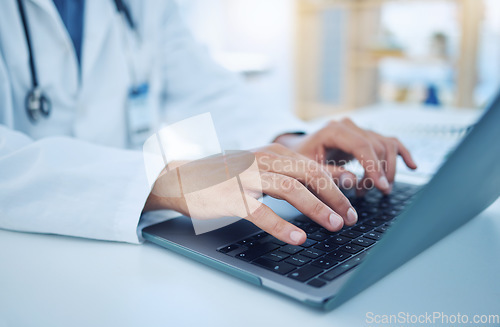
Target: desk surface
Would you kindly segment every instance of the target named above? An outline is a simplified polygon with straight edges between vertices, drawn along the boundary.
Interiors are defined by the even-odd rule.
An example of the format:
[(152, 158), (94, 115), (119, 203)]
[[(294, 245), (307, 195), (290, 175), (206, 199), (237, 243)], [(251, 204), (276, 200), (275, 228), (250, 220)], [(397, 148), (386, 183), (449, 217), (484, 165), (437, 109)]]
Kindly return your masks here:
[(500, 259), (500, 200), (487, 210), (463, 227), (333, 312), (325, 313), (301, 305), (282, 296), (249, 284), (151, 244), (134, 245), (79, 239), (59, 236), (26, 234), (0, 230), (0, 326), (214, 326), (250, 326), (269, 325), (298, 326), (307, 323), (313, 326), (364, 326), (367, 312), (379, 314), (442, 312), (446, 314), (500, 314)]

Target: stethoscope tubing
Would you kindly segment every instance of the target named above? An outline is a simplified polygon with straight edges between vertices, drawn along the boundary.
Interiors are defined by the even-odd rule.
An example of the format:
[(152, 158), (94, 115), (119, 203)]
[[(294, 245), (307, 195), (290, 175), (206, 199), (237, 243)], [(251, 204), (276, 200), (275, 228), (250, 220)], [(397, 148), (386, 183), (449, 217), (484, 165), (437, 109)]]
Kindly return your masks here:
[[(29, 58), (29, 66), (30, 70), (32, 87), (28, 92), (25, 98), (25, 107), (29, 120), (33, 123), (37, 123), (41, 117), (47, 118), (51, 114), (52, 108), (52, 104), (49, 97), (40, 89), (35, 60), (29, 25), (23, 0), (17, 0), (17, 3), (23, 27)], [(122, 0), (114, 0), (116, 9), (119, 13), (123, 14), (129, 26), (132, 30), (135, 30), (135, 25), (129, 10)]]

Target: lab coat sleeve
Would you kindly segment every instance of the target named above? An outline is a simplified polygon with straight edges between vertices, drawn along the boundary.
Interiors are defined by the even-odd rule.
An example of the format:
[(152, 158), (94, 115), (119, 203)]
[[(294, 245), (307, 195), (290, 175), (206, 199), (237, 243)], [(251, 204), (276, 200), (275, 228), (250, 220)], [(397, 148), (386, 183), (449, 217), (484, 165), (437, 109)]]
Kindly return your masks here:
[(281, 111), (274, 110), (267, 105), (265, 99), (260, 99), (250, 95), (239, 76), (224, 69), (215, 63), (211, 58), (207, 50), (195, 40), (182, 20), (174, 0), (169, 2), (165, 14), (165, 18), (161, 20), (164, 24), (160, 38), (162, 52), (160, 60), (164, 80), (166, 100), (165, 112), (170, 121), (176, 121), (205, 112), (211, 113), (223, 148), (229, 149), (234, 148), (245, 149), (264, 145), (269, 143), (282, 133), (307, 130), (306, 124), (293, 116), (291, 112), (285, 116)]
[(66, 137), (45, 138), (39, 141), (33, 141), (25, 135), (0, 125), (0, 228), (28, 232), (58, 234), (95, 239), (139, 243), (137, 228), (142, 209), (149, 193), (149, 188), (145, 174), (143, 161), (141, 153), (121, 150), (94, 145)]
[[(137, 227), (145, 201), (149, 193), (149, 189), (141, 153), (98, 146), (66, 137), (47, 138), (35, 142), (25, 134), (12, 130), (12, 104), (10, 84), (4, 62), (0, 52), (0, 228), (28, 232), (58, 234), (104, 240), (138, 243)], [(13, 108), (20, 111), (25, 108)]]

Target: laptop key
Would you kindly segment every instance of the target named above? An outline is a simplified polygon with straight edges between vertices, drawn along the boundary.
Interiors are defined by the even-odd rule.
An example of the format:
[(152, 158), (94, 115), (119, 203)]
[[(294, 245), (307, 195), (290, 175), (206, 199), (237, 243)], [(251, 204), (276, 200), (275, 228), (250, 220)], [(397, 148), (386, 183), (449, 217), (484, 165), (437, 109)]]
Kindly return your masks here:
[(315, 241), (311, 239), (308, 238), (304, 243), (300, 245), (301, 247), (308, 248), (318, 243), (316, 242), (318, 241)]
[(393, 217), (399, 214), (399, 212), (403, 209), (399, 210), (397, 209), (393, 207), (393, 208), (386, 209), (384, 212), (386, 214), (390, 216), (394, 216)]
[(358, 245), (356, 245), (349, 243), (351, 244), (347, 244), (339, 248), (341, 250), (345, 252), (347, 252), (351, 254), (355, 254), (363, 250), (363, 247)]
[(250, 261), (269, 252), (273, 251), (279, 248), (279, 246), (273, 243), (266, 243), (262, 244), (259, 244), (252, 247), (247, 250), (242, 252), (235, 256), (235, 257), (245, 261)]
[(334, 250), (339, 246), (337, 245), (326, 242), (324, 242), (319, 244), (318, 244), (313, 247), (313, 248), (326, 252), (330, 252)]
[(250, 247), (257, 245), (260, 245), (261, 243), (257, 241), (259, 240), (254, 240), (250, 242), (245, 246)]
[(372, 205), (376, 204), (380, 201), (381, 197), (379, 196), (375, 196), (374, 194), (370, 194), (366, 196), (364, 200), (367, 204)]
[(391, 197), (389, 197), (388, 202), (392, 205), (396, 205), (400, 203), (401, 201), (401, 200), (393, 196)]
[(397, 193), (392, 196), (392, 198), (396, 199), (394, 200), (404, 201), (408, 199), (408, 195), (401, 193)]
[(337, 231), (329, 231), (325, 229), (324, 230), (323, 228), (322, 233), (327, 234), (331, 236), (335, 236), (340, 234), (342, 231), (343, 230)]
[(297, 270), (289, 274), (288, 275), (289, 278), (296, 280), (300, 282), (304, 282), (319, 274), (324, 271), (324, 270), (318, 267), (307, 265), (307, 266), (300, 268)]
[(323, 281), (319, 279), (315, 278), (316, 279), (313, 279), (307, 283), (307, 284), (316, 288), (319, 288), (327, 284)]
[(269, 243), (273, 243), (281, 246), (286, 244), (286, 243), (278, 239), (271, 235), (267, 235), (257, 240), (258, 243), (262, 244)]
[(334, 259), (335, 260), (339, 262), (343, 261), (347, 259), (353, 255), (350, 254), (345, 252), (338, 250), (340, 251), (335, 251), (325, 255), (325, 257)]
[(379, 207), (383, 209), (385, 209), (389, 207), (390, 207), (391, 203), (390, 205), (389, 201), (382, 201), (384, 202), (380, 202)]
[(218, 250), (220, 252), (226, 254), (224, 253), (228, 253), (239, 248), (240, 246), (237, 244), (234, 244), (227, 246)]
[(376, 214), (380, 212), (380, 210), (377, 206), (373, 205), (371, 207), (367, 208), (367, 212), (374, 214)]
[(330, 281), (336, 278), (342, 274), (348, 271), (356, 266), (360, 263), (360, 260), (352, 260), (357, 258), (353, 258), (338, 266), (332, 269), (324, 274), (319, 276), (322, 279)]
[(343, 232), (339, 235), (346, 237), (351, 238), (353, 239), (358, 237), (362, 235), (362, 233), (357, 231), (351, 230), (347, 230)]
[(353, 230), (358, 231), (364, 233), (372, 230), (373, 228), (373, 226), (371, 226), (363, 224), (364, 225), (358, 225), (351, 228)]
[(393, 210), (398, 212), (398, 214), (405, 209), (405, 206), (401, 204), (397, 204), (399, 205), (395, 205), (393, 208)]
[(289, 257), (290, 255), (287, 254), (278, 250), (267, 254), (263, 256), (263, 258), (276, 262), (281, 261)]
[(271, 236), (271, 239), (269, 240), (270, 242), (281, 246), (286, 244), (286, 242), (284, 242), (276, 238)]
[(284, 262), (280, 262), (278, 263), (268, 260), (264, 258), (258, 258), (251, 263), (253, 263), (267, 269), (275, 272), (279, 274), (284, 275), (294, 270), (296, 267), (290, 264)]
[(238, 242), (238, 244), (245, 246), (249, 246), (247, 245), (252, 242), (254, 240), (251, 236), (250, 238), (245, 239)]
[(270, 235), (266, 232), (262, 232), (260, 233), (259, 233), (253, 236), (255, 240), (256, 238), (256, 240), (259, 239), (263, 238)]
[(285, 252), (289, 254), (295, 254), (303, 250), (303, 248), (299, 246), (296, 246), (288, 244), (289, 245), (286, 245), (280, 249), (283, 252)]
[(364, 236), (364, 237), (377, 241), (375, 240), (379, 240), (382, 235), (383, 234), (373, 231), (368, 233), (367, 232)]
[(375, 231), (379, 233), (384, 233), (386, 232), (388, 227), (386, 226), (381, 226), (375, 229)]
[(328, 269), (334, 267), (338, 262), (335, 260), (325, 257), (318, 259), (310, 264), (323, 269)]
[(254, 246), (256, 245), (260, 245), (261, 243), (256, 240), (251, 240), (244, 245), (249, 248)]
[(313, 233), (319, 230), (320, 227), (316, 225), (312, 225), (312, 224), (307, 227), (303, 228), (302, 229), (308, 234)]
[(324, 254), (326, 253), (323, 251), (312, 248), (313, 249), (308, 249), (302, 252), (301, 251), (301, 255), (308, 257), (312, 259), (315, 259), (319, 257)]
[(359, 220), (362, 221), (366, 219), (372, 218), (374, 215), (374, 213), (372, 213), (365, 211), (361, 211), (363, 212), (359, 212)]
[(350, 241), (352, 239), (342, 236), (337, 236), (333, 237), (327, 241), (328, 243), (333, 244), (342, 245)]
[(376, 219), (383, 220), (387, 222), (388, 221), (392, 220), (394, 217), (391, 216), (386, 214), (381, 214), (377, 216)]
[(370, 219), (372, 220), (368, 220), (364, 222), (365, 225), (374, 226), (372, 227), (377, 227), (384, 224), (385, 222), (383, 220), (375, 219)]
[(367, 238), (361, 237), (360, 238), (353, 240), (352, 243), (358, 245), (362, 245), (360, 246), (367, 247), (372, 245), (376, 242), (375, 241)]
[(295, 255), (297, 256), (290, 257), (284, 261), (287, 263), (288, 263), (292, 264), (296, 266), (302, 266), (310, 262), (311, 260), (312, 259), (299, 255)]
[(322, 241), (328, 238), (329, 236), (329, 235), (319, 232), (314, 232), (316, 233), (312, 233), (308, 234), (308, 238), (317, 241)]
[(321, 232), (321, 233), (330, 235), (330, 231), (329, 231), (323, 227), (322, 227), (316, 232)]

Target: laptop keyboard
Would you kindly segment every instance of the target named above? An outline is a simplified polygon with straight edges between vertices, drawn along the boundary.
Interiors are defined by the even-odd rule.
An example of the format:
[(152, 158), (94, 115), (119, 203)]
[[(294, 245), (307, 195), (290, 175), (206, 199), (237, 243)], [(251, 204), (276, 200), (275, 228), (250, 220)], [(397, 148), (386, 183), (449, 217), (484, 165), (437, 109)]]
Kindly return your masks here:
[(299, 246), (287, 244), (262, 231), (235, 243), (219, 248), (218, 251), (225, 254), (256, 265), (310, 286), (317, 288), (323, 287), (336, 278), (361, 263), (370, 248), (380, 240), (385, 232), (397, 218), (398, 214), (410, 203), (411, 199), (419, 188), (415, 186), (395, 183), (392, 194), (386, 197), (376, 190), (370, 190), (362, 199), (347, 195), (358, 214), (358, 223), (350, 227), (345, 227), (341, 230), (336, 232), (330, 232), (305, 216), (300, 216), (289, 221), (307, 232), (307, 239), (305, 243)]

